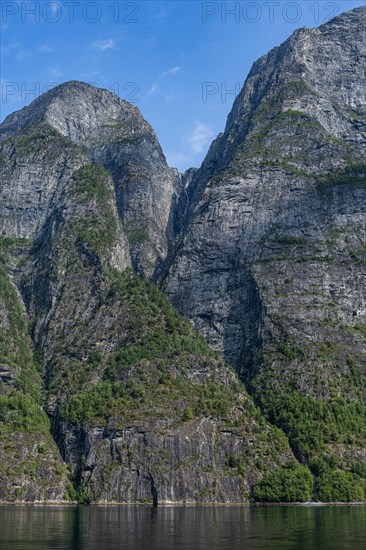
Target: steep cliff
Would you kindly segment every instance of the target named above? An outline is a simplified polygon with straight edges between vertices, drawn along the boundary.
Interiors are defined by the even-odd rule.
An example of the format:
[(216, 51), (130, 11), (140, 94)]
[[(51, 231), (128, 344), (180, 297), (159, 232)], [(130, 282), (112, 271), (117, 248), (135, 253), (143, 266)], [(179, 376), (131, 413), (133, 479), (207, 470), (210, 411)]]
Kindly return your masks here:
[[(86, 502), (246, 502), (262, 472), (294, 463), (285, 435), (265, 422), (234, 373), (208, 347), (206, 343), (174, 309), (156, 287), (138, 275), (139, 271), (146, 274), (165, 256), (175, 201), (174, 172), (168, 169), (155, 136), (137, 110), (104, 91), (72, 81), (56, 89), (7, 119), (0, 128), (2, 184), (1, 198), (3, 266), (20, 292), (13, 297), (22, 316), (25, 341), (34, 345), (43, 376), (35, 369), (37, 395), (29, 407), (36, 407), (43, 424), (39, 443), (51, 465), (39, 461), (33, 437), (31, 449), (24, 443), (24, 469), (38, 472), (43, 467), (42, 492), (36, 475), (26, 491), (27, 479), (17, 480), (21, 490), (8, 488), (12, 478), (7, 477), (0, 499), (59, 500), (64, 498)], [(5, 356), (1, 372), (13, 382), (2, 387), (1, 415), (9, 438), (21, 446), (20, 439), (27, 440), (31, 410), (20, 408), (27, 420), (16, 428), (8, 421), (7, 404), (20, 401), (14, 371), (8, 372)], [(32, 390), (30, 372), (20, 358), (13, 368), (21, 371), (27, 392)], [(13, 448), (6, 444), (3, 449), (5, 465), (14, 459)], [(53, 467), (60, 477), (55, 489)], [(33, 343), (26, 335), (26, 316)], [(37, 424), (29, 433), (37, 433)], [(70, 480), (67, 485), (66, 465)]]
[[(0, 318), (1, 322), (0, 361), (0, 500), (77, 500), (81, 502), (243, 502), (249, 500), (365, 500), (366, 429), (365, 410), (366, 297), (365, 292), (366, 227), (365, 8), (344, 14), (318, 29), (301, 29), (255, 64), (233, 107), (224, 133), (215, 140), (201, 168), (181, 175), (168, 167), (154, 132), (137, 109), (108, 92), (79, 82), (65, 82), (0, 124)], [(161, 286), (170, 302), (149, 279)]]
[[(67, 483), (66, 469), (56, 445), (50, 434), (50, 422), (42, 407), (42, 382), (39, 366), (34, 356), (23, 309), (16, 290), (3, 268), (0, 268), (0, 317), (1, 321), (0, 334), (0, 500), (37, 501), (55, 501), (63, 499)], [(2, 248), (6, 243), (6, 250), (8, 255), (15, 241), (1, 241)]]
[[(171, 232), (171, 212), (175, 197), (180, 188), (180, 179), (178, 173), (168, 167), (154, 131), (141, 115), (139, 110), (106, 90), (96, 88), (81, 82), (69, 82), (53, 89), (36, 100), (29, 106), (9, 116), (1, 126), (0, 133), (3, 153), (13, 160), (7, 166), (8, 172), (4, 182), (0, 212), (5, 232), (22, 237), (34, 236), (57, 203), (65, 183), (70, 179), (72, 172), (88, 158), (90, 162), (99, 164), (108, 170), (114, 181), (117, 208), (124, 232), (127, 238), (134, 268), (143, 275), (151, 275), (157, 259), (166, 257), (167, 242)], [(14, 184), (23, 192), (14, 202)]]
[(366, 42), (365, 7), (344, 14), (317, 29), (299, 29), (285, 42), (255, 63), (229, 115), (225, 132), (215, 140), (200, 170), (195, 174), (188, 190), (191, 205), (187, 210), (184, 235), (172, 247), (172, 255), (162, 279), (162, 285), (172, 302), (208, 340), (212, 347), (236, 368), (268, 418), (286, 431), (297, 457), (313, 465), (314, 472), (324, 467), (324, 460), (332, 462), (334, 470), (364, 469), (366, 460), (365, 437), (366, 268), (366, 158)]

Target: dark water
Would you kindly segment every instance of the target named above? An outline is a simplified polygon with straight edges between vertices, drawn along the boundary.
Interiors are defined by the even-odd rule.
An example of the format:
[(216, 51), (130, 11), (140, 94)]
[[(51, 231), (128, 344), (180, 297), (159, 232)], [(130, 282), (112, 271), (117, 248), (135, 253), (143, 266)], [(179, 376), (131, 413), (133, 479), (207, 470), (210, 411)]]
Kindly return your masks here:
[(51, 550), (55, 549), (76, 550), (256, 550), (292, 549), (301, 550), (366, 550), (366, 506), (310, 507), (206, 507), (170, 507), (155, 509), (140, 507), (127, 507), (121, 506), (103, 507), (0, 506), (0, 550)]

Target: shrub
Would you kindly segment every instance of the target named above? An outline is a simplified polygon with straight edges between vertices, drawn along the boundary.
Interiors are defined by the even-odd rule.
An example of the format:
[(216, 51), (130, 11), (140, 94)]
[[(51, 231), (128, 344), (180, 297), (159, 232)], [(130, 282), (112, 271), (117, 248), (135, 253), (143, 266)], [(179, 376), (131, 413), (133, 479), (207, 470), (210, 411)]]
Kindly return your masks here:
[(330, 469), (325, 469), (317, 479), (316, 484), (316, 495), (319, 500), (323, 502), (357, 502), (364, 501), (365, 497), (365, 493), (362, 481), (359, 477), (351, 473), (338, 470), (334, 471)]
[(312, 476), (308, 468), (295, 462), (290, 462), (282, 468), (281, 468), (267, 474), (263, 478), (253, 489), (253, 496), (257, 501), (268, 502), (305, 502), (310, 500), (312, 492), (313, 482)]

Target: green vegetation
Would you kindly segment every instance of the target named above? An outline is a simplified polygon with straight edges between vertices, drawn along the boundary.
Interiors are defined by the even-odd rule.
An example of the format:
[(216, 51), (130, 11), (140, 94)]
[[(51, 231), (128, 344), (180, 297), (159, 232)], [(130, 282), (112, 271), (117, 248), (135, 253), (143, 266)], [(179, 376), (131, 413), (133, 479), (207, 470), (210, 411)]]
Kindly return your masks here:
[(79, 157), (81, 153), (85, 152), (84, 148), (73, 143), (67, 138), (57, 131), (50, 125), (46, 122), (42, 121), (31, 125), (25, 129), (23, 129), (18, 133), (0, 143), (0, 148), (7, 147), (1, 154), (8, 156), (10, 151), (15, 149), (18, 158), (21, 159), (37, 154), (37, 157), (43, 157), (47, 155), (49, 160), (54, 160), (60, 158), (60, 150), (66, 151), (71, 158)]
[(365, 500), (365, 481), (351, 473), (337, 470), (339, 471), (328, 471), (321, 474), (317, 479), (317, 485), (316, 494), (318, 499), (323, 502), (361, 502)]
[(65, 481), (65, 469), (61, 463), (56, 445), (50, 434), (50, 422), (42, 407), (43, 401), (42, 389), (43, 383), (33, 352), (24, 313), (15, 288), (4, 270), (0, 268), (0, 363), (3, 376), (0, 382), (0, 473), (3, 495), (10, 499), (23, 499), (29, 497), (29, 490), (44, 498), (48, 498), (50, 488), (54, 488), (56, 493)]
[[(75, 345), (70, 342), (64, 347), (62, 335), (56, 334), (55, 366), (50, 377), (49, 392), (60, 399), (60, 420), (89, 429), (93, 426), (104, 426), (108, 429), (121, 429), (126, 426), (149, 425), (157, 421), (174, 428), (186, 426), (189, 431), (205, 417), (213, 419), (222, 426), (247, 439), (250, 433), (252, 440), (247, 450), (240, 455), (228, 455), (224, 468), (230, 476), (241, 476), (248, 471), (264, 471), (288, 451), (288, 445), (283, 433), (267, 424), (233, 372), (227, 371), (218, 357), (210, 349), (204, 339), (193, 330), (189, 322), (181, 317), (165, 297), (152, 283), (141, 278), (128, 269), (122, 272), (105, 265), (98, 281), (98, 295), (87, 303), (94, 316), (99, 319), (99, 311), (108, 311), (108, 319), (114, 319), (114, 324), (108, 324), (109, 334), (121, 335), (121, 343), (99, 351), (92, 347), (90, 342), (94, 335), (88, 318), (79, 328)], [(83, 501), (83, 492), (75, 494), (70, 488), (70, 500)], [(88, 499), (92, 498), (88, 488), (84, 491)], [(104, 326), (98, 325), (100, 332), (104, 331)], [(112, 474), (105, 470), (106, 479)], [(168, 454), (165, 460), (172, 460)]]
[(312, 148), (312, 143), (309, 139), (310, 135), (319, 139), (329, 139), (325, 131), (316, 119), (304, 112), (289, 109), (283, 110), (282, 98), (278, 97), (271, 100), (262, 101), (252, 117), (252, 125), (248, 137), (238, 149), (235, 162), (239, 165), (244, 159), (257, 159), (261, 164), (276, 169), (281, 169), (291, 175), (308, 178), (312, 174), (308, 174), (307, 150)]
[(357, 164), (353, 162), (349, 162), (345, 168), (341, 170), (335, 171), (325, 175), (318, 179), (318, 189), (321, 191), (326, 191), (341, 185), (353, 188), (364, 188), (366, 185), (366, 164)]
[(0, 249), (6, 250), (10, 250), (18, 248), (22, 248), (28, 245), (29, 245), (30, 241), (29, 240), (25, 238), (11, 237), (6, 237), (0, 236)]
[(288, 462), (285, 466), (267, 474), (254, 486), (253, 495), (256, 500), (262, 502), (306, 502), (310, 500), (312, 494), (313, 482), (312, 476), (308, 468), (295, 462)]
[(282, 94), (288, 98), (294, 98), (296, 99), (305, 95), (308, 95), (316, 97), (320, 95), (316, 91), (311, 89), (304, 81), (300, 80), (293, 80), (295, 81), (290, 81), (283, 87)]
[[(361, 464), (352, 466), (351, 449), (364, 448), (366, 440), (366, 408), (363, 398), (365, 387), (365, 380), (360, 371), (359, 361), (348, 355), (344, 356), (344, 346), (327, 341), (314, 343), (303, 350), (295, 340), (288, 339), (278, 343), (263, 355), (260, 367), (253, 374), (250, 384), (253, 393), (265, 416), (275, 425), (282, 428), (288, 437), (295, 456), (302, 462), (307, 464), (316, 477), (315, 498), (322, 501), (362, 501), (365, 497), (366, 472)], [(355, 324), (355, 327), (343, 326), (343, 330), (362, 335), (365, 327)], [(343, 364), (337, 363), (343, 355)]]
[(14, 260), (15, 255), (19, 252), (23, 252), (30, 244), (29, 240), (24, 238), (8, 237), (0, 236), (0, 264), (6, 265), (11, 261), (9, 260)]
[(34, 124), (27, 129), (26, 133), (22, 133), (19, 135), (13, 137), (16, 148), (16, 151), (19, 158), (25, 157), (31, 154), (45, 150), (51, 139), (58, 138), (64, 139), (62, 135), (58, 133), (55, 129), (45, 122), (41, 122)]
[[(264, 460), (265, 464), (277, 459), (280, 453), (288, 452), (287, 442), (283, 434), (274, 428), (269, 428), (234, 373), (226, 370), (218, 357), (212, 352), (203, 338), (193, 330), (189, 322), (180, 316), (167, 299), (151, 282), (143, 279), (128, 269), (122, 272), (106, 265), (99, 277), (97, 295), (87, 301), (92, 317), (77, 325), (74, 344), (70, 339), (65, 346), (62, 333), (56, 333), (54, 342), (55, 360), (49, 382), (49, 394), (58, 396), (61, 401), (60, 413), (62, 420), (85, 426), (104, 425), (111, 429), (120, 429), (124, 426), (142, 422), (161, 420), (175, 426), (197, 422), (204, 417), (210, 417), (244, 435), (248, 429), (255, 431), (255, 442), (244, 459), (255, 469), (256, 457), (262, 447), (266, 448), (271, 440), (271, 454)], [(90, 327), (94, 316), (99, 319), (99, 311), (108, 311), (108, 319), (114, 319), (114, 324), (108, 326), (109, 334), (122, 335), (122, 343), (103, 351), (93, 348), (94, 331)], [(64, 289), (66, 302), (73, 291)], [(67, 322), (68, 334), (74, 332)], [(70, 322), (75, 322), (72, 308)], [(98, 324), (99, 331), (103, 331), (105, 326)], [(68, 311), (62, 317), (67, 320)], [(74, 283), (79, 284), (79, 277)]]
[[(366, 439), (366, 408), (362, 400), (349, 400), (340, 395), (327, 400), (321, 400), (311, 396), (302, 394), (291, 377), (281, 379), (281, 389), (274, 387), (273, 382), (276, 378), (275, 367), (269, 368), (260, 372), (251, 384), (264, 412), (269, 419), (278, 426), (282, 427), (289, 438), (292, 446), (303, 459), (308, 460), (319, 453), (324, 453), (328, 444), (357, 442)], [(288, 360), (294, 360), (295, 357), (288, 356)]]
[(244, 468), (243, 463), (240, 457), (232, 453), (231, 453), (227, 456), (226, 463), (228, 467), (228, 468), (235, 469), (237, 470), (238, 474), (243, 476), (245, 472), (244, 473)]
[(133, 228), (133, 227), (126, 224), (124, 228), (127, 237), (130, 245), (135, 245), (142, 244), (145, 242), (149, 242), (150, 240), (147, 228), (146, 227), (140, 228)]
[[(141, 420), (154, 417), (163, 419), (180, 418), (185, 422), (206, 415), (222, 418), (226, 418), (237, 398), (237, 391), (235, 385), (223, 388), (214, 382), (205, 385), (192, 383), (177, 373), (167, 374), (167, 369), (155, 369), (150, 366), (149, 376), (144, 376), (142, 369), (135, 373), (126, 381), (113, 381), (105, 380), (86, 390), (77, 393), (71, 397), (63, 409), (62, 414), (63, 418), (72, 422), (87, 424), (96, 419), (106, 423), (114, 416), (121, 415), (125, 421)], [(154, 383), (151, 377), (161, 375), (158, 379), (158, 383)]]
[[(150, 282), (142, 279), (129, 270), (122, 273), (110, 267), (105, 272), (110, 285), (108, 292), (108, 300), (123, 302), (125, 314), (125, 329), (130, 330), (132, 342), (109, 356), (105, 365), (104, 380), (89, 388), (75, 393), (68, 401), (63, 410), (63, 417), (75, 422), (89, 422), (96, 418), (105, 420), (114, 415), (123, 415), (123, 418), (146, 418), (154, 414), (162, 418), (173, 415), (186, 421), (205, 414), (225, 418), (237, 399), (240, 386), (233, 373), (231, 383), (224, 386), (215, 381), (214, 374), (220, 361), (207, 345), (206, 341), (191, 328), (190, 323), (182, 318), (171, 305), (163, 294)], [(192, 382), (187, 375), (187, 370), (202, 363), (211, 366), (212, 372), (211, 378), (202, 384)], [(254, 407), (248, 399), (248, 408), (254, 411)]]
[[(295, 81), (290, 81), (284, 85), (276, 95), (270, 98), (267, 98), (261, 102), (253, 117), (253, 122), (261, 124), (278, 117), (281, 113), (284, 101), (288, 99), (295, 99), (307, 95), (314, 96), (319, 95), (301, 80), (297, 80)], [(308, 116), (299, 111), (287, 111), (292, 114), (292, 113), (299, 114), (299, 116)]]
[(276, 237), (275, 236), (275, 241), (279, 244), (287, 245), (291, 246), (302, 245), (307, 244), (308, 240), (306, 238), (302, 237), (295, 236), (289, 235), (280, 235)]
[(342, 465), (340, 458), (331, 455), (312, 460), (310, 466), (316, 476), (315, 491), (315, 499), (324, 502), (360, 502), (365, 500), (366, 496), (366, 465), (359, 462), (352, 463), (348, 471), (339, 470)]
[(347, 109), (345, 110), (345, 114), (350, 118), (357, 121), (364, 121), (366, 117), (366, 113), (365, 109), (359, 108), (361, 109)]
[(289, 339), (282, 342), (278, 343), (276, 350), (284, 357), (284, 359), (289, 361), (297, 359), (303, 360), (307, 357), (305, 351), (295, 345), (297, 344)]
[(28, 136), (18, 140), (16, 146), (17, 153), (20, 158), (29, 154), (35, 152), (40, 149), (45, 138), (45, 134), (34, 134), (29, 136)]
[(81, 167), (74, 175), (74, 180), (70, 192), (74, 195), (74, 199), (84, 206), (84, 215), (68, 225), (68, 237), (82, 243), (99, 254), (105, 253), (113, 244), (116, 238), (117, 224), (116, 218), (112, 209), (113, 189), (110, 182), (110, 175), (99, 165), (92, 164)]
[[(10, 375), (14, 380), (13, 388), (0, 396), (0, 432), (9, 432), (17, 430), (24, 430), (28, 432), (45, 434), (49, 432), (49, 421), (41, 407), (42, 401), (41, 391), (42, 383), (38, 368), (34, 359), (23, 311), (20, 304), (15, 290), (4, 270), (0, 268), (0, 315), (2, 311), (6, 321), (0, 324), (0, 364), (6, 365)], [(0, 391), (5, 389), (0, 387)]]
[(90, 164), (82, 167), (75, 172), (74, 177), (74, 183), (71, 191), (78, 195), (78, 201), (83, 203), (83, 199), (87, 202), (94, 199), (94, 200), (98, 201), (98, 207), (100, 204), (105, 205), (112, 197), (112, 192), (108, 180), (110, 177), (109, 173), (101, 166), (97, 164)]
[(126, 136), (117, 135), (114, 139), (113, 137), (113, 142), (116, 146), (123, 147), (126, 145), (128, 145), (132, 144), (137, 145), (138, 143), (141, 139), (141, 134), (137, 134), (133, 135), (124, 135)]
[(32, 397), (14, 389), (9, 396), (0, 396), (0, 423), (3, 423), (3, 427), (0, 431), (0, 433), (6, 430), (6, 432), (13, 431), (25, 431), (29, 433), (40, 433), (49, 434), (50, 425), (47, 417), (39, 404)]
[(288, 128), (300, 126), (321, 128), (320, 127), (319, 123), (309, 115), (303, 112), (294, 110), (278, 111), (276, 110), (271, 112), (271, 103), (263, 102), (259, 107), (252, 119), (254, 123), (262, 125), (260, 130), (251, 136), (251, 138), (261, 142), (267, 137), (269, 133), (275, 130), (280, 130), (284, 127)]

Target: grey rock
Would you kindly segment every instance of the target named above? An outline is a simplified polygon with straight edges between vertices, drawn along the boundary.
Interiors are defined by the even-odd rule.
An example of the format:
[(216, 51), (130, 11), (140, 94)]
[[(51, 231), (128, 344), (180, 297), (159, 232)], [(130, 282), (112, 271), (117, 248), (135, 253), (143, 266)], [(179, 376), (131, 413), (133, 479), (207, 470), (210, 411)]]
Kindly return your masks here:
[[(0, 226), (1, 270), (0, 322), (10, 350), (27, 342), (27, 362), (0, 357), (0, 392), (6, 401), (18, 390), (33, 399), (31, 389), (24, 386), (25, 373), (46, 396), (44, 407), (51, 421), (52, 438), (45, 428), (34, 437), (24, 425), (17, 436), (9, 420), (8, 440), (0, 444), (0, 457), (11, 481), (0, 482), (0, 500), (62, 500), (67, 492), (66, 464), (80, 495), (87, 501), (172, 503), (245, 502), (264, 472), (279, 468), (296, 457), (304, 462), (329, 455), (338, 457), (341, 470), (350, 471), (353, 461), (365, 462), (365, 433), (362, 425), (366, 344), (365, 93), (365, 8), (346, 13), (317, 29), (299, 29), (288, 40), (255, 63), (227, 121), (226, 129), (213, 143), (201, 168), (181, 175), (168, 167), (154, 132), (137, 109), (104, 90), (78, 82), (64, 83), (7, 118), (0, 127)], [(243, 385), (171, 307), (154, 286), (133, 274), (131, 270), (158, 283), (172, 302), (245, 381), (268, 420), (286, 430), (294, 455), (281, 431), (272, 427), (254, 406)], [(42, 378), (36, 372), (27, 324), (41, 361)], [(38, 460), (34, 482), (34, 453), (46, 445), (46, 454)], [(11, 472), (10, 463), (19, 455), (21, 469)], [(313, 430), (297, 422), (303, 411)], [(315, 437), (321, 438), (318, 450), (308, 446)], [(12, 328), (21, 326), (21, 336), (12, 334)], [(12, 295), (12, 308), (5, 300)]]

